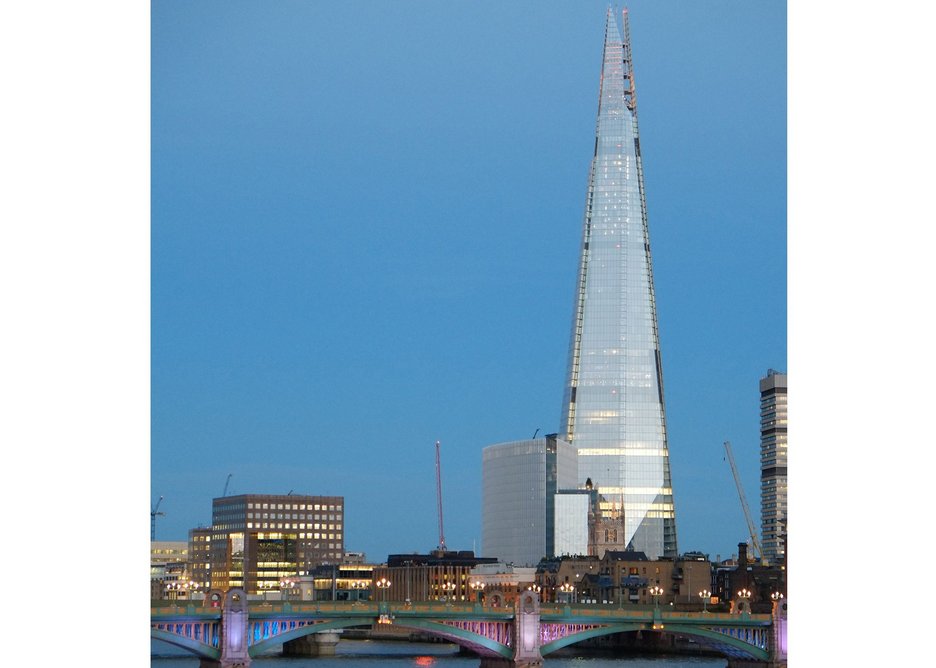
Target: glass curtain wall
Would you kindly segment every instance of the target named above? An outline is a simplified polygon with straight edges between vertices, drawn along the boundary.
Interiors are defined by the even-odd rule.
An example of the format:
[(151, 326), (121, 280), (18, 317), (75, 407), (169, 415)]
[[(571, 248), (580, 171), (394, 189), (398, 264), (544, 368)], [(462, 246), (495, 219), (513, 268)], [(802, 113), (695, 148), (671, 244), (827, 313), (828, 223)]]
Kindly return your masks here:
[(623, 519), (627, 549), (642, 551), (650, 558), (677, 556), (675, 518), (666, 432), (661, 361), (637, 121), (636, 102), (626, 9), (623, 39), (612, 11), (607, 18), (595, 143), (586, 202), (581, 257), (570, 349), (569, 371), (563, 399), (562, 437), (577, 449), (580, 478), (590, 477), (599, 493), (603, 516)]

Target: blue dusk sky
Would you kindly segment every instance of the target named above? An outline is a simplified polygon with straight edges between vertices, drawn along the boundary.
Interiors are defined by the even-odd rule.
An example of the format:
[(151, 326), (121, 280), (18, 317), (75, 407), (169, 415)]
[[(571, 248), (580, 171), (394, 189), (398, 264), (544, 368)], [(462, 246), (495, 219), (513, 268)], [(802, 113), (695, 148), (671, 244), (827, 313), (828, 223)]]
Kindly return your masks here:
[[(480, 541), (480, 452), (485, 445), (558, 430), (587, 174), (593, 145), (605, 2), (266, 2), (51, 0), (5, 4), (0, 12), (4, 92), (0, 247), (2, 404), (0, 488), (10, 546), (32, 541), (28, 576), (8, 579), (8, 599), (47, 610), (44, 581), (79, 572), (107, 586), (81, 603), (112, 615), (115, 600), (127, 603), (126, 634), (147, 654), (149, 510), (162, 494), (159, 539), (184, 539), (190, 528), (210, 522), (211, 503), (231, 474), (231, 492), (341, 494), (347, 503), (347, 546), (378, 562), (391, 552), (426, 551), (437, 546), (433, 443), (442, 441), (446, 540), (453, 548), (470, 549)], [(913, 644), (867, 643), (850, 612), (868, 606), (866, 551), (900, 559), (924, 544), (932, 486), (927, 459), (931, 395), (925, 385), (934, 367), (931, 167), (936, 144), (931, 100), (932, 25), (925, 2), (808, 1), (745, 1), (657, 0), (629, 3), (662, 350), (679, 547), (728, 557), (748, 534), (721, 443), (732, 440), (751, 510), (759, 516), (757, 381), (771, 366), (791, 372), (791, 595), (802, 599), (790, 621), (798, 654), (892, 665)], [(911, 590), (897, 602), (909, 638), (926, 632), (925, 599)], [(23, 626), (21, 647), (30, 653), (44, 641), (42, 624)], [(0, 550), (3, 571), (23, 574), (22, 550)], [(72, 625), (72, 643), (86, 644), (84, 625)]]
[[(151, 502), (163, 495), (156, 538), (182, 541), (190, 528), (210, 525), (212, 498), (227, 492), (344, 495), (346, 506), (345, 547), (381, 561), (390, 553), (426, 551), (438, 546), (434, 443), (440, 440), (446, 546), (481, 551), (481, 450), (487, 445), (558, 431), (588, 171), (593, 146), (607, 2), (185, 2), (160, 0), (152, 4)], [(638, 106), (664, 372), (664, 385), (679, 548), (729, 557), (749, 535), (722, 442), (730, 439), (759, 531), (759, 380), (769, 368), (787, 370), (786, 5), (782, 2), (654, 2), (629, 3)]]

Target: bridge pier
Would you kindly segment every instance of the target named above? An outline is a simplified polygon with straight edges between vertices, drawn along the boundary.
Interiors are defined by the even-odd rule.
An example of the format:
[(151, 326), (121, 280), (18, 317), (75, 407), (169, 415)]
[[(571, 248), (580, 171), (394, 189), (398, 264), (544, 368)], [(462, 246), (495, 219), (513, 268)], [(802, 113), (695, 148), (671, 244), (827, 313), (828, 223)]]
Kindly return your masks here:
[(787, 656), (787, 601), (784, 597), (773, 603), (772, 617), (773, 617), (769, 643), (769, 659), (765, 661), (757, 661), (728, 658), (727, 668), (787, 668), (788, 663)]
[(221, 668), (249, 668), (251, 661), (248, 651), (248, 605), (246, 593), (243, 589), (231, 589), (225, 595), (222, 606), (221, 643), (221, 658), (218, 664)]
[(340, 639), (340, 631), (322, 631), (305, 636), (283, 643), (282, 656), (301, 657), (335, 656), (336, 652), (336, 647)]
[(524, 591), (518, 598), (515, 604), (513, 635), (512, 641), (513, 657), (510, 659), (498, 657), (482, 657), (479, 668), (538, 668), (543, 666), (543, 658), (540, 651), (541, 644), (540, 637), (540, 604), (538, 594), (531, 591)]

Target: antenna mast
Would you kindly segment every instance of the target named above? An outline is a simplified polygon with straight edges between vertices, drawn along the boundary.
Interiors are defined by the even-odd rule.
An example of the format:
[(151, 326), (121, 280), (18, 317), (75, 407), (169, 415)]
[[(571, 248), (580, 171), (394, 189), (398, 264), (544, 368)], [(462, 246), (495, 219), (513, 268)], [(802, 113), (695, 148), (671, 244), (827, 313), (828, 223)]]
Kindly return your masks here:
[(436, 481), (437, 485), (437, 501), (438, 517), (439, 539), (439, 550), (444, 552), (446, 549), (443, 525), (443, 513), (442, 496), (441, 475), (440, 452), (440, 442), (436, 440), (435, 447)]

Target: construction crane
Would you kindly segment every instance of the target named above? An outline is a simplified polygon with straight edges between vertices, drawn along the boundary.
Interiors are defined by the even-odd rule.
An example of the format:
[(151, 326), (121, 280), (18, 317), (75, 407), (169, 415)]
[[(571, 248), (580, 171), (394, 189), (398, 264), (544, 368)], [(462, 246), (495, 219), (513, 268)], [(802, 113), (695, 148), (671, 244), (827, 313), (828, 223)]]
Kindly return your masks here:
[(156, 516), (165, 516), (165, 513), (157, 511), (163, 499), (163, 496), (160, 496), (156, 504), (151, 510), (151, 541), (155, 541), (156, 531)]
[(439, 543), (438, 550), (444, 552), (446, 549), (443, 525), (443, 513), (442, 496), (441, 475), (440, 452), (440, 442), (436, 440), (435, 447), (436, 481), (437, 485), (437, 503), (438, 515)]
[(754, 524), (752, 520), (750, 512), (743, 489), (741, 481), (734, 459), (729, 440), (724, 442), (724, 444), (727, 456), (733, 475), (750, 535), (754, 551), (764, 564), (764, 559)]
[(223, 490), (222, 495), (222, 497), (226, 497), (227, 495), (228, 486), (230, 482), (232, 476), (233, 475), (229, 473), (226, 480)]

